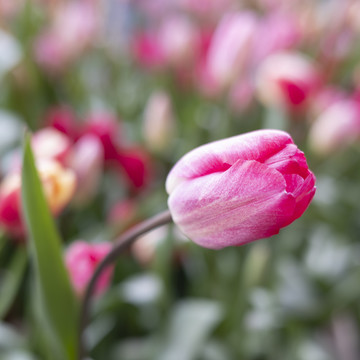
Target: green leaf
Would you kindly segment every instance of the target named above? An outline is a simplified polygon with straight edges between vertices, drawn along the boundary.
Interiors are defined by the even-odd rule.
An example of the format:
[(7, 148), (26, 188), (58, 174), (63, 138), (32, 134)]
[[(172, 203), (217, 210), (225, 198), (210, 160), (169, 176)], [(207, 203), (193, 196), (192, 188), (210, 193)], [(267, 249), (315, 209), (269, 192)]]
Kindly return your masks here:
[(16, 295), (22, 280), (26, 266), (27, 261), (27, 257), (25, 249), (23, 247), (19, 247), (13, 257), (1, 280), (0, 289), (0, 320), (5, 316), (13, 302), (14, 298)]
[(29, 242), (29, 246), (31, 258), (35, 267), (35, 274), (39, 287), (43, 305), (43, 312), (63, 351), (63, 358), (67, 360), (75, 359), (77, 354), (76, 344), (77, 336), (78, 314), (78, 305), (74, 293), (72, 289), (67, 271), (64, 264), (61, 245), (61, 240), (56, 228), (45, 198), (40, 180), (36, 169), (33, 155), (30, 144), (30, 137), (28, 134), (25, 139), (23, 158), (22, 181), (22, 197), (24, 213), (27, 227), (30, 237)]
[(156, 359), (161, 360), (193, 360), (197, 358), (210, 334), (223, 318), (223, 312), (221, 306), (215, 301), (196, 299), (187, 299), (178, 303), (175, 307), (171, 317), (168, 332), (168, 337), (164, 347)]

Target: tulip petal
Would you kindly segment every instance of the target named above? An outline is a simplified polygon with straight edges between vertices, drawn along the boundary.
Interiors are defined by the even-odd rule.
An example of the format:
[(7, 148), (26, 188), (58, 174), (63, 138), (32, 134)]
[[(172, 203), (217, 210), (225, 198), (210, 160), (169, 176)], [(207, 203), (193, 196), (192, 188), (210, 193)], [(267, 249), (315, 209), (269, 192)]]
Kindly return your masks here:
[(202, 246), (215, 249), (219, 249), (228, 246), (238, 246), (254, 240), (270, 236), (278, 233), (283, 224), (292, 222), (296, 203), (294, 196), (286, 191), (286, 181), (280, 172), (256, 161), (237, 160), (233, 166), (223, 173), (219, 172), (184, 181), (176, 187), (170, 195), (168, 204), (174, 221), (185, 234), (189, 234), (192, 240)]
[(275, 154), (265, 161), (265, 165), (266, 164), (278, 170), (283, 174), (297, 174), (304, 178), (308, 176), (309, 172), (308, 167), (305, 156), (303, 152), (299, 150), (295, 144), (287, 144), (282, 150)]
[(230, 166), (236, 163), (239, 159), (246, 160), (254, 160), (263, 163), (283, 149), (289, 144), (294, 144), (289, 134), (276, 130), (260, 130), (244, 134), (221, 140), (201, 146), (189, 152), (181, 158), (170, 172), (166, 181), (166, 189), (169, 194), (174, 190), (176, 186), (187, 179), (192, 179), (214, 173), (223, 171)]

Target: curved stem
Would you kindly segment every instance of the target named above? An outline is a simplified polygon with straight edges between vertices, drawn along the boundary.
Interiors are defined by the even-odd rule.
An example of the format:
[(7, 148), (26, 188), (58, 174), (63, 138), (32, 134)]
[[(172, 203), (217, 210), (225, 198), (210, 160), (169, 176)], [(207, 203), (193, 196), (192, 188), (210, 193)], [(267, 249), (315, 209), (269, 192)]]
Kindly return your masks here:
[(172, 221), (171, 215), (168, 209), (167, 210), (135, 226), (127, 231), (116, 240), (112, 250), (108, 254), (98, 265), (88, 285), (82, 302), (80, 318), (79, 335), (79, 347), (78, 345), (79, 353), (79, 360), (85, 359), (86, 354), (84, 334), (84, 331), (88, 324), (89, 318), (89, 311), (91, 302), (91, 298), (97, 281), (103, 271), (115, 261), (122, 253), (125, 250), (140, 236), (155, 228), (168, 223)]

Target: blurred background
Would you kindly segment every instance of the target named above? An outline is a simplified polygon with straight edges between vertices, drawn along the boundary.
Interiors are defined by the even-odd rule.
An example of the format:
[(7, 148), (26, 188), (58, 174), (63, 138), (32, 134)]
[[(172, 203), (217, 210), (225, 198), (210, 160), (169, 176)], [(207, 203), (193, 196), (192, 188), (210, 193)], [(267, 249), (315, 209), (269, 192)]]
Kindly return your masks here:
[[(165, 179), (173, 164), (186, 152), (206, 142), (262, 128), (274, 128), (288, 131), (307, 157), (310, 168), (317, 176), (317, 193), (305, 215), (273, 237), (240, 247), (214, 251), (201, 248), (188, 240), (171, 224), (145, 235), (121, 258), (98, 290), (90, 326), (86, 333), (92, 359), (154, 360), (360, 360), (360, 114), (360, 2), (353, 0), (0, 0), (0, 360), (54, 359), (36, 315), (41, 310), (34, 299), (34, 272), (26, 252), (27, 236), (21, 209), (20, 190), (21, 144), (26, 127), (34, 133), (32, 144), (48, 202), (61, 234), (64, 257), (75, 291), (80, 300), (89, 275), (110, 244), (125, 230), (166, 208)], [(81, 244), (76, 256), (75, 246)]]

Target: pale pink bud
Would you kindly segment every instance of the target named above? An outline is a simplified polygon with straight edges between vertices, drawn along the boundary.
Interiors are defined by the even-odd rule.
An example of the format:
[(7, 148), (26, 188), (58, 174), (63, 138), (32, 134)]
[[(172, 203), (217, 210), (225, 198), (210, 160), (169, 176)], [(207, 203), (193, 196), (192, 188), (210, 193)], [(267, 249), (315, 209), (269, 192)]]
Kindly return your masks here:
[(311, 113), (317, 117), (332, 105), (336, 103), (341, 100), (345, 100), (347, 97), (347, 95), (343, 88), (339, 88), (332, 86), (328, 86), (320, 89), (315, 95), (315, 96), (310, 99), (311, 100), (310, 107)]
[(108, 221), (111, 225), (115, 226), (120, 229), (125, 229), (129, 227), (135, 221), (137, 212), (137, 203), (133, 200), (122, 200), (115, 203), (111, 208), (108, 217)]
[(134, 36), (132, 46), (132, 51), (135, 58), (142, 66), (153, 69), (158, 69), (162, 67), (166, 64), (166, 58), (162, 47), (160, 43), (157, 35), (152, 32), (148, 31), (148, 32), (139, 33)]
[(298, 45), (302, 38), (302, 34), (300, 24), (298, 18), (289, 12), (272, 12), (259, 22), (259, 26), (254, 39), (254, 60), (256, 64), (272, 53), (293, 48)]
[(318, 72), (315, 66), (310, 59), (299, 53), (285, 52), (281, 52), (269, 56), (262, 62), (258, 70), (256, 78), (256, 86), (259, 99), (267, 106), (274, 106), (287, 109), (296, 109), (304, 106), (309, 98), (315, 91), (319, 85), (320, 80)]
[(105, 162), (111, 162), (117, 158), (118, 152), (118, 146), (120, 141), (121, 133), (121, 124), (113, 114), (106, 112), (98, 112), (90, 115), (87, 119), (83, 130), (82, 131), (82, 135), (88, 134), (97, 137), (103, 145), (104, 154), (104, 158)]
[(73, 154), (70, 167), (74, 170), (77, 178), (77, 187), (74, 202), (78, 204), (84, 204), (91, 200), (97, 191), (103, 170), (104, 160), (104, 152), (102, 143), (95, 135), (83, 135), (76, 143), (73, 148)]
[(59, 107), (55, 107), (50, 109), (47, 113), (45, 117), (45, 125), (53, 128), (59, 131), (69, 137), (73, 141), (77, 140), (78, 136), (79, 128), (75, 115), (71, 109), (65, 106), (61, 106)]
[(216, 29), (211, 42), (208, 55), (208, 62), (207, 64), (210, 75), (219, 88), (223, 89), (232, 83), (236, 78), (244, 72), (248, 61), (254, 35), (258, 22), (255, 14), (248, 12), (238, 12), (225, 15)]
[[(76, 180), (75, 176), (71, 170), (63, 168), (58, 162), (51, 160), (43, 160), (37, 160), (37, 167), (40, 179), (43, 186), (45, 196), (51, 211), (54, 215), (58, 215), (69, 202), (74, 194)], [(21, 207), (21, 177), (20, 172), (15, 172), (6, 176), (3, 180), (0, 186), (0, 225), (9, 233), (17, 237), (23, 236), (25, 232)]]
[(187, 18), (179, 16), (171, 16), (173, 17), (166, 18), (164, 22), (160, 27), (159, 32), (159, 41), (166, 59), (169, 64), (177, 66), (183, 66), (193, 60), (196, 55), (195, 51), (198, 45), (198, 33), (194, 24)]
[[(79, 296), (82, 296), (97, 266), (106, 256), (110, 251), (113, 245), (109, 242), (97, 243), (92, 244), (78, 240), (71, 244), (66, 251), (65, 256), (65, 261), (70, 277), (74, 289)], [(105, 291), (109, 286), (113, 271), (113, 266), (112, 266), (105, 269), (99, 278), (95, 287), (95, 294), (99, 295)]]
[(160, 152), (166, 149), (170, 144), (172, 142), (175, 128), (175, 122), (173, 114), (171, 99), (166, 92), (156, 92), (151, 95), (148, 101), (145, 109), (144, 118), (143, 134), (146, 144), (150, 150)]
[(39, 65), (40, 65), (48, 71), (55, 73), (61, 72), (66, 66), (68, 62), (67, 54), (64, 48), (62, 43), (60, 43), (56, 35), (51, 31), (49, 31), (40, 35), (35, 42), (34, 45), (35, 58)]
[(349, 145), (360, 139), (360, 106), (358, 102), (351, 100), (340, 100), (329, 107), (315, 120), (309, 132), (309, 144), (312, 150), (319, 155), (324, 156)]
[(248, 108), (253, 100), (254, 96), (254, 85), (252, 81), (248, 78), (241, 78), (231, 89), (229, 95), (229, 101), (232, 108), (236, 111), (241, 112)]
[(0, 186), (0, 226), (8, 233), (18, 238), (23, 236), (25, 232), (24, 228), (24, 224), (22, 219), (21, 208), (21, 177), (17, 174), (12, 174), (4, 178)]
[(299, 150), (288, 133), (275, 130), (261, 130), (210, 143), (193, 150), (181, 158), (169, 173), (166, 182), (166, 189), (169, 195), (168, 205), (173, 219), (183, 233), (199, 245), (209, 248), (218, 249), (229, 246), (238, 246), (259, 239), (271, 236), (278, 233), (280, 229), (288, 225), (301, 216), (308, 206), (315, 193), (315, 176), (308, 168), (304, 154)]
[(51, 160), (44, 160), (46, 159), (37, 161), (37, 167), (41, 181), (43, 185), (45, 196), (49, 205), (51, 212), (57, 216), (71, 200), (74, 194), (76, 186), (76, 176), (72, 170), (64, 167), (58, 162)]
[(84, 50), (90, 45), (94, 38), (98, 26), (96, 13), (94, 5), (90, 2), (82, 1), (76, 2), (67, 2), (58, 7), (55, 16), (52, 26), (43, 33), (35, 44), (35, 50), (37, 61), (48, 70), (58, 72), (62, 70), (71, 62), (81, 55)]
[(37, 159), (53, 159), (63, 164), (67, 164), (68, 157), (70, 156), (72, 144), (71, 140), (64, 134), (53, 128), (49, 127), (50, 128), (44, 128), (38, 131), (33, 135), (32, 140), (32, 146), (34, 154)]
[(19, 11), (23, 8), (24, 4), (24, 0), (0, 0), (0, 16), (3, 18), (8, 18), (10, 19), (17, 15)]
[(211, 20), (213, 21), (219, 19), (224, 13), (235, 9), (237, 4), (237, 0), (175, 0), (178, 4), (179, 7), (193, 14), (206, 19), (207, 21)]
[(145, 265), (149, 265), (153, 261), (155, 257), (156, 251), (159, 245), (165, 241), (168, 233), (168, 226), (162, 226), (145, 234), (138, 238), (136, 242), (132, 245), (131, 250), (134, 256), (141, 264)]

